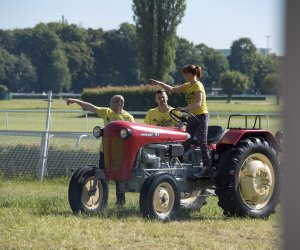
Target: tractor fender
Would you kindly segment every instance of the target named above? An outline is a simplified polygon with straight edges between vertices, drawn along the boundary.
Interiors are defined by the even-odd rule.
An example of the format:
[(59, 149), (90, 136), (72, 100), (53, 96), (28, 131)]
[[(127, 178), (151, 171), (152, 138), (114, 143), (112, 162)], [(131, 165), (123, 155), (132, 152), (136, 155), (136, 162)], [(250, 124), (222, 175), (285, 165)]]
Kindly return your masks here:
[(282, 148), (272, 133), (267, 130), (252, 130), (246, 129), (248, 130), (242, 129), (230, 129), (223, 137), (217, 145), (216, 147), (217, 151), (219, 154), (225, 151), (228, 147), (229, 146), (235, 146), (240, 140), (251, 137), (256, 137), (263, 138), (270, 144), (271, 144), (274, 149), (278, 152), (283, 152)]

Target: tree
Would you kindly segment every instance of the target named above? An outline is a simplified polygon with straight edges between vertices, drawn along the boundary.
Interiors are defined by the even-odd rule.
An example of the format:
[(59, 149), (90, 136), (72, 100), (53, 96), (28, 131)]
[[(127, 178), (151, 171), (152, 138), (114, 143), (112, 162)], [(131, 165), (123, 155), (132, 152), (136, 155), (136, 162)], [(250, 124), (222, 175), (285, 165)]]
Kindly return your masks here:
[(104, 80), (106, 84), (117, 85), (135, 85), (138, 81), (138, 66), (137, 59), (136, 36), (136, 29), (134, 25), (127, 23), (121, 23), (119, 30), (114, 30), (108, 31), (103, 35), (104, 41), (104, 46), (103, 46), (105, 57), (105, 65), (102, 66), (105, 71), (104, 76)]
[(86, 29), (76, 26), (78, 25), (72, 24), (63, 23), (55, 22), (50, 22), (52, 23), (48, 23), (47, 25), (50, 29), (51, 30), (55, 32), (63, 43), (79, 42), (83, 43), (87, 40), (88, 36), (88, 33)]
[(230, 102), (232, 98), (232, 94), (236, 91), (243, 91), (247, 89), (249, 85), (248, 77), (237, 71), (227, 71), (220, 76), (220, 85), (223, 89), (223, 90), (227, 95), (227, 103), (229, 103)]
[(70, 71), (71, 77), (71, 83), (72, 81), (71, 90), (76, 92), (80, 92), (86, 87), (92, 87), (91, 85), (93, 77), (94, 72), (94, 57), (92, 49), (84, 43), (78, 42), (74, 42), (70, 43), (65, 43), (64, 48), (65, 52), (68, 59), (68, 66)]
[(277, 95), (276, 96), (276, 104), (279, 105), (280, 103), (280, 93), (279, 89), (280, 83), (280, 77), (278, 73), (273, 73), (266, 76), (262, 83), (262, 89), (268, 93)]
[(6, 50), (0, 47), (0, 82), (5, 83), (11, 92), (28, 92), (32, 90), (32, 86), (36, 79), (36, 71), (28, 58), (23, 54), (19, 56), (14, 55), (10, 53)]
[(257, 69), (257, 71), (254, 77), (255, 87), (255, 88), (257, 91), (262, 90), (262, 83), (267, 75), (272, 74), (279, 71), (279, 61), (276, 56), (259, 54), (259, 52), (256, 56), (256, 62), (255, 62)]
[(137, 43), (139, 59), (139, 63), (143, 80), (147, 82), (149, 78), (156, 78), (165, 81), (170, 79), (170, 74), (175, 68), (174, 61), (175, 57), (176, 37), (176, 29), (182, 18), (186, 7), (185, 0), (168, 0), (164, 1), (158, 0), (133, 0), (133, 4), (134, 20), (136, 24), (137, 32)]
[(228, 62), (225, 56), (221, 53), (212, 48), (209, 47), (204, 44), (200, 44), (195, 46), (196, 52), (201, 58), (201, 66), (203, 75), (201, 79), (206, 84), (204, 85), (208, 88), (218, 87), (219, 79), (221, 74), (229, 70), (229, 67)]
[(183, 76), (181, 71), (184, 66), (188, 64), (200, 64), (201, 62), (201, 57), (196, 52), (196, 50), (192, 42), (190, 42), (186, 39), (177, 37), (176, 47), (175, 60), (175, 64), (176, 68), (174, 72), (171, 73), (171, 77), (173, 78), (174, 83), (181, 83), (183, 80)]
[(50, 30), (48, 26), (44, 24), (38, 24), (32, 31), (31, 44), (31, 48), (27, 52), (31, 59), (33, 64), (37, 70), (37, 80), (35, 88), (35, 91), (41, 92), (51, 90), (55, 92), (59, 92), (63, 90), (68, 91), (70, 87), (71, 81), (71, 77), (68, 66), (68, 62), (67, 58), (63, 49), (63, 45), (57, 34), (56, 35), (54, 31)]
[(253, 83), (253, 79), (257, 71), (255, 62), (256, 58), (257, 50), (255, 46), (249, 38), (241, 38), (239, 39), (234, 41), (231, 46), (231, 53), (229, 57), (229, 62), (230, 70), (234, 71), (238, 71), (242, 73), (243, 74), (247, 75), (251, 84)]

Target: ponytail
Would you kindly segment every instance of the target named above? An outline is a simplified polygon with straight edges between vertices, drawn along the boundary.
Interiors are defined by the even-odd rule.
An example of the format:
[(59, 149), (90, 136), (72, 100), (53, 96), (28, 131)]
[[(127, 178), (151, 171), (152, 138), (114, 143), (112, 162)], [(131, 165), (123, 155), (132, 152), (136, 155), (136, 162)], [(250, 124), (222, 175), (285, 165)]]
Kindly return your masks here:
[(199, 80), (201, 76), (201, 67), (200, 66), (196, 66), (195, 69), (195, 74), (198, 78)]

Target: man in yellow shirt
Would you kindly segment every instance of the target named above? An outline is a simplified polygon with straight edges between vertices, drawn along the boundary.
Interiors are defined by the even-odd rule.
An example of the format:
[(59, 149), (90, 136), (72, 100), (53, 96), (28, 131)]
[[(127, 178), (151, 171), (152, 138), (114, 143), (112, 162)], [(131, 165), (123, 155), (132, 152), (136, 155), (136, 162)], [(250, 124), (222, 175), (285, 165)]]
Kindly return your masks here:
[[(68, 105), (75, 103), (82, 107), (82, 109), (95, 113), (99, 116), (103, 118), (105, 126), (109, 122), (116, 120), (120, 120), (132, 122), (135, 122), (133, 116), (124, 110), (124, 104), (125, 102), (123, 96), (119, 95), (116, 95), (111, 98), (110, 103), (110, 108), (104, 107), (98, 107), (90, 103), (82, 101), (78, 99), (74, 99), (70, 98), (65, 100)], [(116, 181), (116, 204), (119, 206), (124, 206), (125, 202), (124, 182)], [(104, 170), (104, 158), (103, 149), (101, 143), (100, 149), (100, 153), (99, 168)]]
[[(160, 126), (164, 127), (173, 126), (177, 126), (178, 124), (175, 120), (171, 118), (170, 113), (170, 111), (175, 108), (172, 108), (172, 107), (168, 105), (168, 97), (165, 91), (163, 90), (157, 90), (155, 94), (155, 100), (158, 105), (158, 107), (148, 110), (148, 111), (144, 119), (144, 123), (146, 124)], [(181, 116), (181, 112), (176, 111), (176, 115)]]

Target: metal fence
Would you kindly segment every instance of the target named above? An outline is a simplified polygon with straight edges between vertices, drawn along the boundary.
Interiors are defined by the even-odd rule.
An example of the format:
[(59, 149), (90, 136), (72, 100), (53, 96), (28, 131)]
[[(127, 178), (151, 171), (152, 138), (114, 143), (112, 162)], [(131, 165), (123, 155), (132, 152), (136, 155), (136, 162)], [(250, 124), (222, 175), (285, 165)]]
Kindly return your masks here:
[(14, 176), (28, 175), (35, 176), (42, 179), (45, 178), (66, 175), (70, 175), (76, 168), (91, 164), (97, 165), (99, 160), (99, 147), (100, 143), (91, 133), (71, 132), (49, 132), (48, 139), (47, 150), (44, 149), (44, 140), (46, 136), (46, 132), (29, 131), (2, 131), (0, 133), (0, 173), (5, 175)]
[[(25, 115), (31, 116), (33, 115), (44, 114), (48, 111), (45, 109), (40, 109), (38, 110), (0, 110), (0, 130), (8, 130), (12, 128), (14, 123), (19, 122), (15, 119), (14, 115), (19, 115), (25, 117)], [(76, 113), (79, 117), (83, 118), (80, 126), (80, 130), (88, 132), (92, 130), (90, 125), (94, 125), (91, 121), (94, 117), (92, 112), (81, 110), (62, 110), (56, 109), (58, 110), (51, 110), (50, 121), (50, 130), (52, 130), (55, 119), (55, 114), (71, 114), (75, 115)], [(214, 121), (214, 125), (218, 125), (225, 126), (226, 123), (222, 122), (222, 119), (226, 119), (226, 122), (229, 116), (233, 114), (229, 112), (210, 112), (209, 115)], [(271, 120), (281, 118), (281, 113), (259, 113), (265, 116), (265, 128), (268, 129), (270, 128)], [(145, 111), (128, 111), (136, 118), (144, 118), (147, 112)]]

